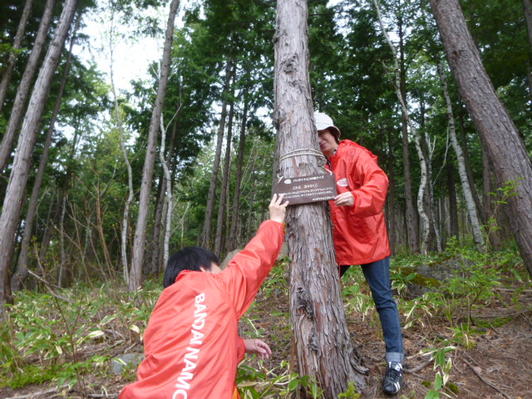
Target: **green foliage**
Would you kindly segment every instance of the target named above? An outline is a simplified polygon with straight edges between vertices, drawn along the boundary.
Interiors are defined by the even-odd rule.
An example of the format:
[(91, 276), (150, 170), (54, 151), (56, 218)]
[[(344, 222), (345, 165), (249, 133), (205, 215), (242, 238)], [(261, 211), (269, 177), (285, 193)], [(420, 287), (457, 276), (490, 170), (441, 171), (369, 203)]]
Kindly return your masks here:
[(351, 399), (357, 399), (361, 398), (361, 394), (358, 391), (355, 384), (353, 382), (349, 382), (348, 387), (346, 391), (338, 395), (338, 398)]
[(237, 377), (237, 384), (242, 397), (244, 399), (277, 398), (291, 398), (296, 393), (301, 390), (305, 390), (312, 398), (321, 398), (322, 391), (314, 380), (307, 376), (301, 377), (294, 373), (290, 372), (290, 366), (288, 362), (282, 361), (278, 369), (260, 371), (244, 364), (239, 367)]
[[(84, 374), (106, 373), (106, 366), (108, 358), (107, 348), (113, 347), (119, 337), (124, 343), (139, 342), (143, 331), (161, 289), (159, 282), (148, 282), (146, 286), (132, 295), (114, 286), (102, 286), (98, 289), (90, 289), (81, 285), (59, 292), (68, 302), (47, 294), (24, 291), (17, 292), (15, 305), (10, 306), (6, 322), (0, 326), (0, 378), (2, 385), (17, 388), (30, 384), (51, 381), (60, 385), (67, 384), (71, 386), (81, 379)], [(93, 347), (97, 353), (86, 357)]]

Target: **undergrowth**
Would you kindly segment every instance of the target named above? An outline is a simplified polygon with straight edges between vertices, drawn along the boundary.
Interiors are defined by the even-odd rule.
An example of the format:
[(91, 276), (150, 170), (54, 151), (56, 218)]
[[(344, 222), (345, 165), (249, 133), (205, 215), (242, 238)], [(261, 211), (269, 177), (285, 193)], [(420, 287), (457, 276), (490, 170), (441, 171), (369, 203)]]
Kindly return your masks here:
[[(95, 289), (79, 285), (56, 292), (56, 296), (43, 292), (21, 291), (15, 295), (15, 305), (10, 305), (6, 320), (0, 327), (0, 386), (16, 389), (33, 384), (54, 384), (90, 390), (95, 378), (101, 381), (119, 380), (118, 385), (124, 385), (134, 378), (133, 372), (113, 377), (109, 369), (110, 358), (142, 346), (142, 335), (153, 307), (161, 291), (160, 283), (158, 279), (146, 283), (143, 289), (133, 294), (128, 293), (120, 282), (106, 283)], [(428, 399), (457, 395), (457, 388), (450, 378), (453, 368), (453, 356), (457, 350), (468, 350), (475, 347), (477, 337), (491, 326), (499, 326), (509, 320), (502, 318), (493, 320), (476, 317), (477, 313), (496, 301), (501, 301), (499, 289), (512, 285), (514, 294), (511, 305), (519, 305), (518, 297), (520, 290), (530, 289), (529, 279), (515, 250), (486, 253), (479, 252), (472, 247), (459, 247), (454, 241), (444, 253), (431, 256), (395, 256), (392, 263), (393, 287), (397, 294), (404, 329), (425, 329), (437, 320), (444, 321), (448, 327), (445, 333), (427, 337), (427, 348), (419, 355), (432, 360), (435, 380), (426, 382)], [(286, 359), (274, 367), (267, 368), (257, 360), (250, 362), (246, 361), (239, 368), (237, 381), (243, 399), (270, 398), (291, 398), (299, 389), (306, 389), (314, 399), (323, 396), (315, 380), (293, 373)], [(346, 314), (359, 314), (375, 328), (379, 328), (378, 318), (368, 288), (360, 271), (354, 266), (348, 272), (342, 283)], [(262, 288), (261, 296), (270, 298), (288, 295), (288, 259), (284, 258), (274, 269)], [(437, 268), (452, 265), (454, 271), (444, 282), (421, 276), (416, 269), (420, 265)], [(264, 330), (256, 326), (252, 319), (245, 317), (242, 322), (255, 338), (263, 336)], [(421, 296), (409, 295), (413, 284), (423, 285), (426, 290)], [(340, 397), (355, 398), (360, 397), (353, 385)], [(271, 315), (288, 320), (289, 315), (272, 308)], [(279, 334), (290, 335), (289, 329), (280, 328)], [(249, 313), (254, 313), (254, 304)]]

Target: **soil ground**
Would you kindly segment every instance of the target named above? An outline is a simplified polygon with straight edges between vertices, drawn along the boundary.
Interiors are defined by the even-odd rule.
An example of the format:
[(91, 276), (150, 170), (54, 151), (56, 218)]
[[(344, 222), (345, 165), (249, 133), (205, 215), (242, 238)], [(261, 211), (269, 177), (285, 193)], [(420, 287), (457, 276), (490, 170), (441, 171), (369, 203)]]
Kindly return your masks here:
[[(532, 371), (529, 363), (532, 355), (532, 311), (530, 307), (532, 300), (532, 291), (525, 291), (517, 301), (510, 299), (511, 289), (501, 295), (500, 300), (473, 316), (477, 319), (488, 320), (509, 320), (499, 327), (490, 327), (483, 329), (482, 333), (473, 335), (470, 350), (460, 347), (451, 355), (453, 363), (451, 375), (449, 381), (456, 386), (456, 392), (449, 392), (450, 398), (479, 399), (528, 399), (532, 398)], [(413, 399), (424, 398), (432, 385), (435, 374), (432, 361), (425, 355), (419, 354), (422, 350), (431, 348), (430, 342), (440, 341), (451, 336), (448, 322), (442, 319), (434, 318), (424, 325), (410, 328), (403, 332), (406, 357), (405, 387), (397, 397)], [(368, 380), (369, 392), (363, 397), (373, 399), (390, 398), (381, 392), (381, 383), (386, 367), (384, 356), (384, 345), (376, 312), (372, 312), (364, 318), (361, 314), (346, 312), (348, 326), (357, 350), (369, 372)], [(264, 332), (264, 340), (270, 343), (274, 353), (273, 357), (266, 366), (275, 367), (282, 359), (290, 359), (290, 336), (288, 320), (288, 298), (285, 294), (278, 293), (266, 297), (259, 294), (256, 304), (250, 317), (255, 327)]]

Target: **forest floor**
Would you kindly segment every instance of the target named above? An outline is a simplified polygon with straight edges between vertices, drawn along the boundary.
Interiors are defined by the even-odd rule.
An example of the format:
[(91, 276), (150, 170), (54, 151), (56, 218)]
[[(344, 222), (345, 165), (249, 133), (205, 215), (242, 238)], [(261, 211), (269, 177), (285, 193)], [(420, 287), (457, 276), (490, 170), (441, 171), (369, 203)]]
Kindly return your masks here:
[[(459, 347), (451, 353), (452, 367), (449, 380), (455, 387), (456, 392), (448, 391), (448, 397), (490, 399), (506, 398), (519, 399), (532, 398), (532, 369), (530, 365), (532, 350), (532, 290), (524, 291), (517, 300), (512, 295), (512, 289), (508, 288), (499, 299), (473, 316), (477, 319), (488, 320), (497, 320), (501, 325), (497, 327), (493, 325), (482, 329), (470, 337), (469, 348)], [(405, 387), (397, 398), (425, 398), (435, 378), (434, 363), (421, 351), (433, 348), (435, 343), (450, 339), (452, 331), (446, 319), (434, 317), (421, 324), (416, 324), (403, 331), (406, 356)], [(351, 311), (346, 307), (348, 327), (357, 351), (364, 361), (364, 366), (369, 369), (368, 384), (369, 389), (364, 398), (390, 398), (381, 392), (381, 381), (386, 369), (386, 363), (384, 359), (384, 345), (377, 315), (372, 308), (367, 315)], [(264, 339), (272, 345), (273, 357), (265, 367), (273, 367), (282, 360), (290, 358), (291, 335), (288, 319), (288, 297), (280, 292), (266, 296), (263, 291), (257, 298), (256, 305), (249, 317), (254, 320), (254, 326), (262, 331)], [(342, 281), (344, 286), (350, 282)]]
[[(447, 387), (438, 397), (461, 398), (532, 398), (532, 374), (529, 362), (532, 354), (532, 290), (529, 283), (522, 283), (514, 286), (510, 284), (496, 288), (497, 293), (487, 305), (473, 308), (471, 315), (475, 328), (466, 328), (457, 320), (465, 320), (466, 310), (454, 314), (451, 322), (441, 315), (432, 315), (429, 309), (409, 324), (402, 313), (403, 320), (408, 326), (404, 331), (406, 358), (405, 388), (397, 398), (408, 399), (428, 397), (436, 377), (435, 361), (424, 352), (453, 345), (445, 357), (450, 360)], [(286, 269), (277, 272), (268, 280), (251, 308), (241, 322), (241, 336), (246, 337), (260, 337), (270, 345), (274, 356), (262, 362), (252, 356), (244, 362), (252, 369), (270, 376), (280, 373), (282, 361), (291, 360), (291, 331), (289, 315), (288, 287), (286, 281)], [(384, 347), (377, 315), (372, 306), (367, 306), (369, 300), (368, 289), (359, 271), (350, 271), (342, 281), (347, 322), (356, 350), (369, 370), (367, 391), (363, 398), (386, 398), (381, 392), (381, 379), (385, 370)], [(80, 368), (77, 372), (77, 385), (64, 385), (55, 378), (52, 382), (34, 383), (15, 389), (5, 386), (0, 379), (0, 399), (52, 398), (115, 398), (123, 386), (134, 379), (134, 368), (114, 376), (105, 365), (93, 370)], [(106, 339), (94, 340), (78, 347), (75, 353), (76, 361), (86, 360), (95, 354), (101, 354), (107, 359), (126, 353), (142, 352), (142, 345), (131, 329), (118, 327), (112, 332), (111, 312), (98, 310), (93, 316), (101, 319), (108, 316), (110, 321), (105, 330)], [(366, 305), (362, 311), (354, 305), (346, 291), (350, 286), (359, 286)], [(285, 398), (274, 393), (259, 398)], [(399, 302), (412, 299), (398, 294)], [(110, 298), (108, 305), (110, 310), (115, 306)], [(153, 301), (147, 301), (147, 308), (153, 307)], [(101, 290), (93, 296), (102, 295)], [(156, 300), (157, 292), (151, 296)], [(33, 360), (38, 363), (37, 355)]]

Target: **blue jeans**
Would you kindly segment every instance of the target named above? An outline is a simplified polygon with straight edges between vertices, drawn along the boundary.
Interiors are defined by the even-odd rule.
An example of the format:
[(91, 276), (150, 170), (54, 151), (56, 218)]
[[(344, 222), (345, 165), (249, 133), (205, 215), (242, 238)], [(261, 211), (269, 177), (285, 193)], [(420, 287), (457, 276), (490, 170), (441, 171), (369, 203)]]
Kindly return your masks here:
[(386, 359), (389, 363), (392, 361), (402, 363), (404, 358), (403, 342), (398, 308), (392, 294), (390, 275), (390, 256), (381, 260), (367, 264), (361, 265), (365, 278), (371, 289), (372, 295), (380, 320), (384, 338), (386, 350)]

